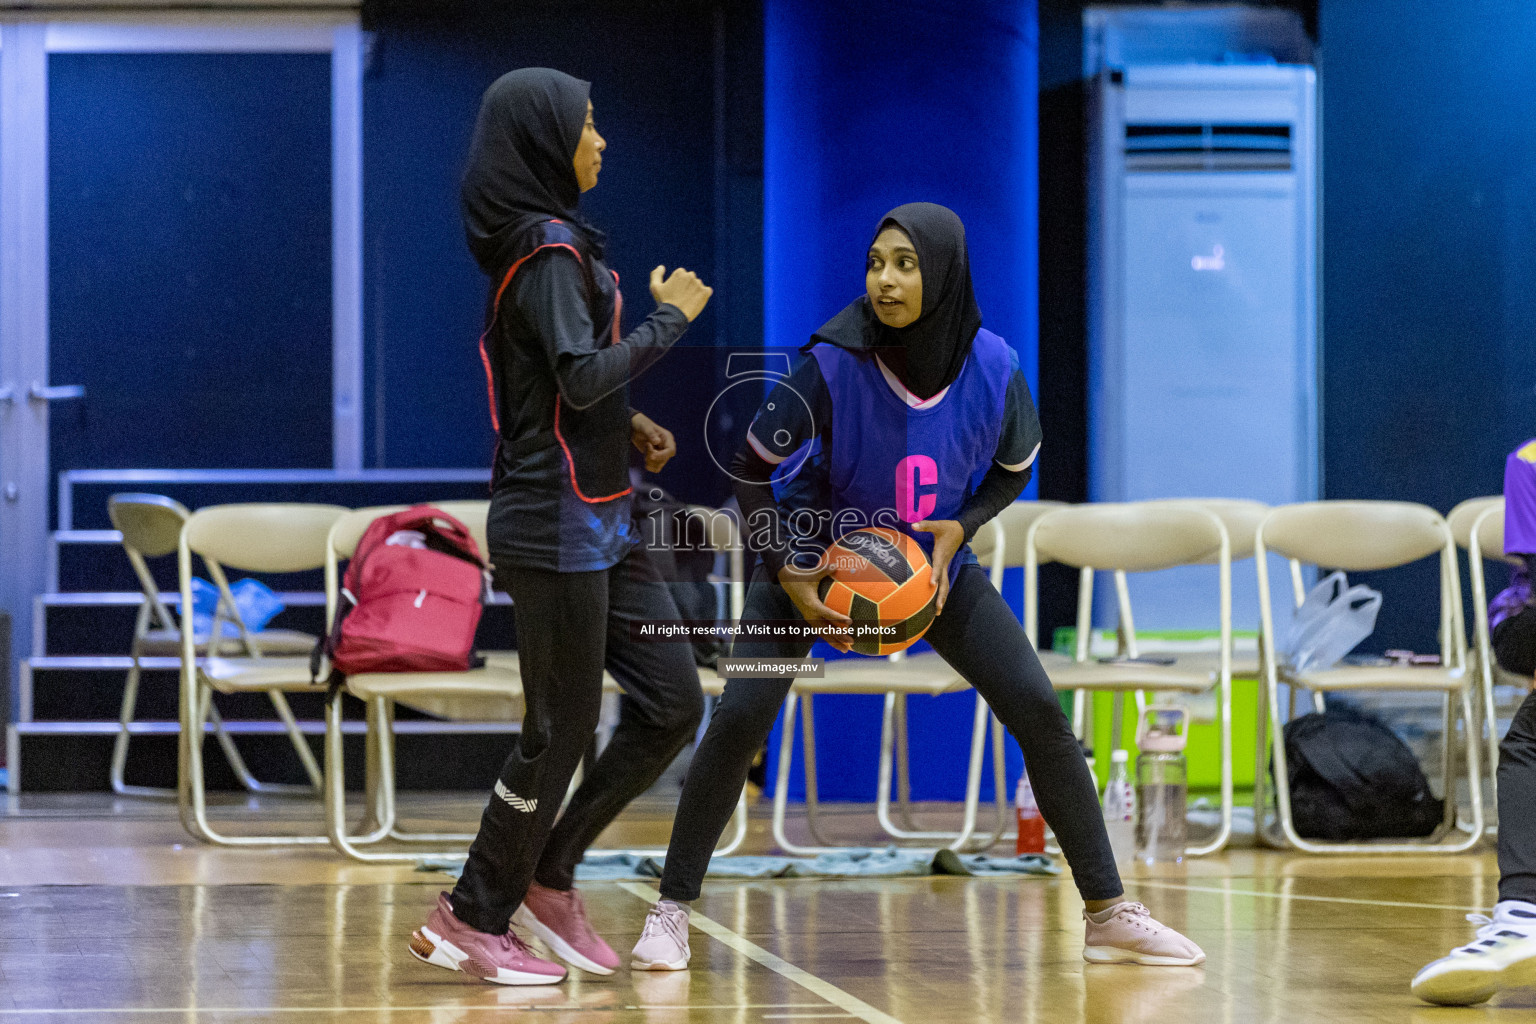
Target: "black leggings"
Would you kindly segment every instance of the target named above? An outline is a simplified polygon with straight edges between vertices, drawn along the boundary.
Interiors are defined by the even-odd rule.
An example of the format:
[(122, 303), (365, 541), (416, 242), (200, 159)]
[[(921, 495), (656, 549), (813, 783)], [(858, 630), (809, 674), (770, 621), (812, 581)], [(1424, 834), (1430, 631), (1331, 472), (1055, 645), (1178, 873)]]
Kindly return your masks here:
[(1518, 613), (1503, 620), (1493, 631), (1491, 639), (1495, 660), (1503, 669), (1530, 680), (1536, 673), (1536, 608), (1524, 608)]
[[(498, 570), (498, 582), (513, 598), (526, 711), (517, 746), (505, 762), (452, 898), (455, 915), (474, 929), (496, 935), (505, 932), (532, 879), (553, 889), (569, 889), (584, 851), (631, 800), (648, 789), (695, 734), (704, 702), (689, 643), (638, 643), (631, 639), (631, 622), (680, 618), (672, 597), (644, 550), (638, 547), (612, 569), (596, 572), (564, 573), (518, 568)], [(605, 665), (624, 689), (618, 726), (557, 823), (555, 819), (570, 782), (598, 724)]]
[[(1123, 892), (1104, 825), (1094, 782), (1059, 701), (1021, 625), (978, 565), (962, 567), (942, 612), (925, 637), (945, 661), (977, 689), (1021, 746), (1043, 817), (1054, 830), (1084, 900), (1111, 899)], [(729, 681), (693, 759), (677, 813), (660, 887), (662, 897), (684, 901), (696, 899), (714, 848), (735, 807), (754, 755), (765, 741), (792, 683), (786, 678), (750, 678)], [(749, 587), (743, 621), (796, 619), (799, 615), (785, 591), (759, 566)], [(810, 645), (804, 641), (737, 641), (732, 654), (738, 657), (804, 657)]]
[(1536, 692), (1532, 692), (1521, 704), (1501, 745), (1498, 769), (1498, 862), (1500, 870), (1499, 900), (1518, 900), (1536, 903)]

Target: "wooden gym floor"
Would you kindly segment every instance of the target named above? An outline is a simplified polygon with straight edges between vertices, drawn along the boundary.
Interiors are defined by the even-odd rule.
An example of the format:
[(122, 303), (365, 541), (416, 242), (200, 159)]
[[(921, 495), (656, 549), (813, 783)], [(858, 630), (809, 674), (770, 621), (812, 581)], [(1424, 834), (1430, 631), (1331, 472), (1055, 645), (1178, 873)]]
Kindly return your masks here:
[[(1497, 872), (1491, 852), (1447, 858), (1308, 858), (1244, 849), (1128, 881), (1129, 893), (1202, 944), (1210, 959), (1202, 970), (1088, 965), (1081, 960), (1080, 905), (1069, 880), (932, 878), (864, 881), (711, 882), (696, 908), (693, 971), (675, 974), (619, 973), (605, 980), (579, 974), (558, 987), (507, 988), (478, 984), (412, 960), (405, 943), (447, 878), (404, 868), (353, 865), (323, 849), (296, 852), (216, 850), (188, 841), (168, 804), (85, 796), (0, 799), (0, 1021), (164, 1022), (221, 1021), (475, 1022), (503, 1019), (510, 1010), (547, 1024), (840, 1021), (915, 1024), (1005, 1022), (1137, 1024), (1536, 1021), (1536, 991), (1504, 993), (1489, 1007), (1455, 1011), (1418, 1004), (1406, 991), (1413, 971), (1471, 936), (1463, 915), (1494, 903)], [(638, 936), (649, 887), (638, 882), (584, 885), (594, 925), (624, 954)], [(635, 807), (604, 839), (604, 845), (660, 842), (670, 818), (664, 803)], [(414, 796), (407, 806), (461, 826), (478, 815), (479, 799)], [(868, 807), (832, 808), (829, 831), (850, 842), (878, 840)], [(261, 808), (303, 824), (304, 802), (289, 800)], [(767, 852), (766, 819), (755, 818), (749, 851)], [(221, 822), (253, 817), (244, 802), (220, 810)]]

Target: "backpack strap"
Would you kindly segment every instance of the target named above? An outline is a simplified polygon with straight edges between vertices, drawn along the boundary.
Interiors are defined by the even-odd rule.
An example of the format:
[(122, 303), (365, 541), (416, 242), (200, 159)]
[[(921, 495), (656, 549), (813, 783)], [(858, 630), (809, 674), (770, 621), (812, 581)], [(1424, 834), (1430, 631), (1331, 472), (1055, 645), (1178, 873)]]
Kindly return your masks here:
[(344, 681), (344, 676), (335, 667), (333, 662), (325, 681), (319, 677), (325, 659), (333, 657), (340, 641), (342, 625), (352, 606), (349, 590), (344, 589), (343, 593), (339, 594), (335, 616), (327, 633), (319, 637), (311, 651), (309, 661), (311, 685), (318, 685), (323, 682), (327, 684), (329, 695), (333, 697)]

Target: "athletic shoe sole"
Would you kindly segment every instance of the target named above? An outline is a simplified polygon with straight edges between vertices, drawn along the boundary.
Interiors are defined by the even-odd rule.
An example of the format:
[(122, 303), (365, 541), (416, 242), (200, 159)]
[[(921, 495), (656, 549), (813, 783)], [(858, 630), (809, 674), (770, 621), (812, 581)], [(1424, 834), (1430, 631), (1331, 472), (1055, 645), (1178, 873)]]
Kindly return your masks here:
[[(1502, 968), (1474, 967), (1470, 964), (1460, 965), (1454, 960), (1440, 971), (1415, 978), (1411, 986), (1412, 994), (1425, 1001), (1440, 1005), (1470, 1005), (1485, 1002), (1502, 989), (1536, 985), (1536, 955), (1508, 964)], [(1479, 958), (1467, 957), (1464, 959), (1477, 963)]]
[(501, 985), (520, 986), (556, 984), (563, 980), (563, 976), (514, 971), (506, 968), (479, 962), (428, 928), (423, 927), (413, 932), (408, 948), (414, 957), (428, 964), (460, 972), (479, 979)]
[(1086, 946), (1082, 954), (1086, 962), (1098, 964), (1131, 964), (1147, 966), (1172, 966), (1179, 967), (1198, 966), (1204, 963), (1206, 958), (1202, 955), (1192, 958), (1160, 956), (1142, 953), (1117, 947), (1099, 946)]
[(514, 925), (534, 935), (545, 943), (555, 954), (568, 963), (588, 973), (603, 976), (612, 975), (616, 969), (603, 966), (583, 955), (549, 927), (545, 926), (525, 905), (521, 905), (514, 913), (511, 920)]
[(689, 966), (689, 958), (685, 957), (676, 961), (644, 961), (637, 959), (632, 959), (630, 965), (632, 970), (655, 971), (680, 971), (687, 970)]

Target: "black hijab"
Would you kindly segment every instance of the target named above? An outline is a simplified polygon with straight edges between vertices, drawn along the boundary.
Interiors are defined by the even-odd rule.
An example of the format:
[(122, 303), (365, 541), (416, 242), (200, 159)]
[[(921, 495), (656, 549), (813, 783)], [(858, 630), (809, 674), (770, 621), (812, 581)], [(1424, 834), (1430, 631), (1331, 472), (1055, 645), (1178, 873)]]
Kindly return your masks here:
[(461, 205), (468, 245), (481, 269), (494, 277), (508, 266), (519, 236), (535, 222), (558, 217), (577, 226), (593, 255), (601, 258), (604, 236), (582, 218), (577, 209), (580, 193), (573, 162), (585, 122), (590, 83), (549, 68), (524, 68), (502, 75), (485, 92), (476, 124), (467, 165), (461, 185)]
[(981, 314), (974, 297), (963, 223), (953, 211), (933, 203), (910, 203), (890, 211), (881, 220), (874, 236), (892, 224), (906, 233), (916, 249), (923, 285), (922, 309), (919, 318), (904, 328), (891, 328), (880, 322), (865, 294), (846, 307), (814, 333), (810, 345), (822, 342), (853, 350), (874, 349), (910, 392), (926, 400), (950, 385), (958, 377), (981, 323)]

